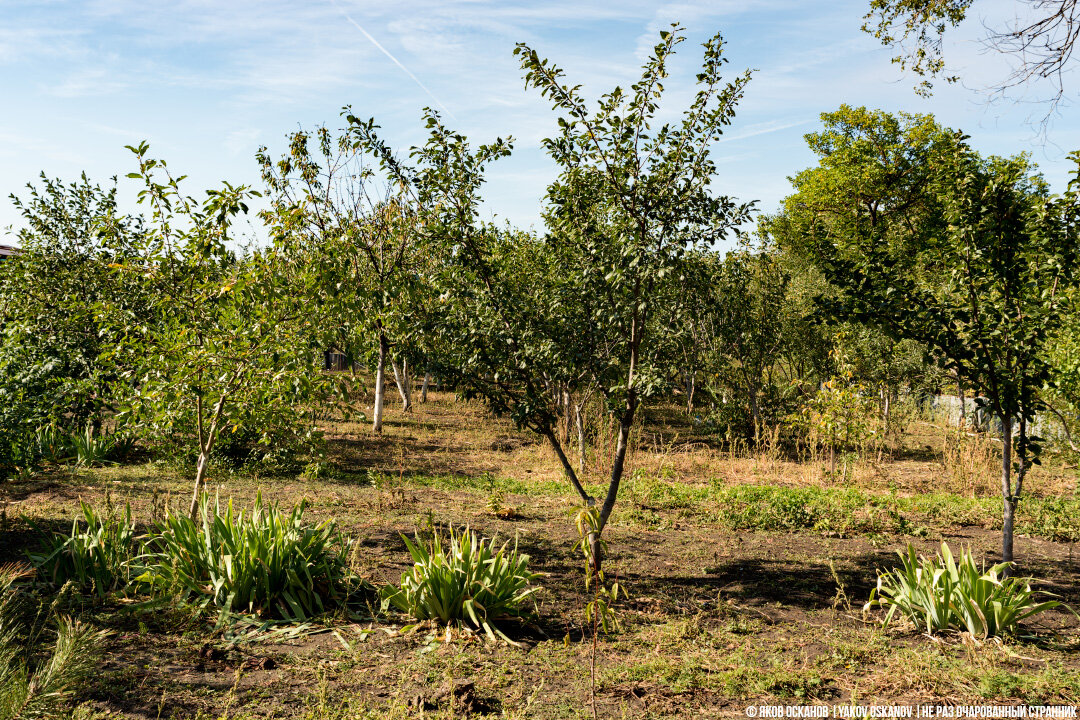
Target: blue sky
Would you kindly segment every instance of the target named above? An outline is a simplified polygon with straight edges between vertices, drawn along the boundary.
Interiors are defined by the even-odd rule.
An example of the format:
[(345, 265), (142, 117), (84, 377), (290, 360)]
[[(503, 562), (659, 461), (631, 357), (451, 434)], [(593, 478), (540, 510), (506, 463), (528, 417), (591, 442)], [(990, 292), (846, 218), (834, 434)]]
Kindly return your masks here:
[(996, 24), (1011, 16), (1014, 2), (981, 0), (945, 52), (964, 79), (964, 86), (942, 86), (929, 101), (915, 96), (912, 80), (889, 63), (891, 53), (859, 30), (866, 1), (713, 0), (709, 2), (430, 0), (292, 0), (286, 1), (0, 0), (0, 229), (19, 222), (7, 198), (41, 173), (72, 180), (82, 171), (100, 182), (118, 174), (122, 195), (133, 199), (133, 156), (122, 146), (143, 140), (178, 173), (190, 175), (187, 188), (193, 194), (222, 181), (259, 184), (253, 156), (260, 144), (281, 152), (288, 132), (321, 124), (340, 128), (339, 110), (348, 103), (359, 117), (375, 116), (388, 140), (401, 149), (422, 140), (421, 107), (441, 107), (448, 123), (478, 143), (509, 134), (516, 138), (514, 155), (491, 169), (485, 212), (523, 227), (538, 226), (543, 190), (556, 171), (539, 146), (554, 129), (554, 114), (535, 91), (526, 91), (511, 49), (522, 40), (559, 64), (590, 96), (633, 82), (660, 29), (678, 20), (689, 34), (671, 68), (665, 112), (676, 114), (692, 92), (701, 41), (718, 30), (724, 34), (731, 76), (748, 67), (756, 70), (735, 120), (715, 152), (720, 166), (715, 187), (770, 212), (790, 189), (787, 177), (814, 163), (802, 136), (818, 127), (818, 115), (846, 103), (895, 111), (932, 112), (946, 125), (963, 129), (983, 153), (1031, 152), (1056, 191), (1063, 189), (1071, 168), (1064, 154), (1080, 145), (1080, 121), (1069, 106), (1041, 140), (1028, 121), (1041, 116), (1040, 106), (988, 101), (980, 90), (1008, 71), (1005, 60), (980, 48), (981, 23)]

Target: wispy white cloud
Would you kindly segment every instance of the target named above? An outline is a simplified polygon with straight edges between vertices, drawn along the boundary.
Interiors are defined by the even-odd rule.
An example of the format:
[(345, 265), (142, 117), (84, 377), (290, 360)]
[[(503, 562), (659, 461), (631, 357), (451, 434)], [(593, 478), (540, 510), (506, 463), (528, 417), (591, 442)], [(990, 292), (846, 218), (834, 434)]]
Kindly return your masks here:
[(258, 128), (248, 127), (231, 131), (226, 135), (223, 143), (226, 151), (232, 157), (242, 156), (246, 158), (252, 157), (258, 149), (258, 140), (263, 132)]
[(739, 131), (724, 134), (717, 142), (724, 143), (738, 141), (767, 134), (783, 131), (792, 128), (806, 125), (814, 122), (817, 118), (807, 118), (793, 121), (787, 121), (771, 120), (761, 123), (752, 124)]
[[(357, 114), (375, 116), (394, 148), (424, 141), (419, 108), (428, 104), (449, 108), (456, 127), (478, 142), (513, 133), (516, 155), (490, 169), (489, 209), (524, 224), (538, 220), (544, 188), (557, 170), (539, 147), (543, 138), (557, 131), (550, 103), (523, 87), (521, 67), (511, 53), (514, 42), (525, 42), (558, 64), (589, 99), (638, 79), (642, 60), (671, 21), (682, 22), (690, 37), (673, 60), (658, 123), (677, 118), (692, 96), (700, 59), (697, 43), (722, 29), (730, 76), (749, 66), (758, 69), (717, 154), (724, 168), (717, 187), (773, 206), (783, 191), (784, 179), (813, 160), (801, 137), (809, 120), (843, 102), (938, 113), (947, 124), (982, 131), (976, 141), (992, 152), (1015, 151), (1031, 147), (1027, 134), (1017, 130), (1027, 112), (1008, 107), (986, 108), (981, 98), (960, 87), (946, 87), (931, 101), (918, 100), (910, 90), (911, 81), (888, 63), (890, 53), (858, 30), (866, 0), (808, 3), (797, 0), (568, 0), (401, 0), (390, 4), (359, 0), (230, 0), (174, 0), (165, 4), (143, 0), (8, 1), (0, 34), (0, 67), (5, 73), (6, 107), (19, 108), (1, 118), (12, 139), (0, 138), (5, 174), (0, 179), (0, 198), (44, 167), (53, 174), (86, 169), (99, 178), (123, 171), (129, 159), (119, 146), (145, 137), (193, 177), (258, 183), (258, 174), (248, 156), (256, 142), (272, 146), (298, 125), (333, 124), (342, 105), (351, 104)], [(972, 86), (983, 85), (995, 70), (976, 42), (982, 28), (977, 21), (945, 49)], [(1065, 119), (1058, 131), (1066, 145), (1076, 136), (1076, 119)], [(996, 13), (1015, 0), (980, 0), (979, 7)], [(1053, 169), (1062, 157), (1052, 152), (1045, 162)], [(0, 203), (0, 226), (10, 220)]]
[[(347, 13), (342, 11), (345, 19), (358, 30), (381, 52), (388, 58), (411, 79), (446, 113), (451, 117), (454, 116), (437, 97), (421, 82), (419, 78), (402, 63), (380, 43), (363, 27), (358, 23)], [(331, 0), (336, 6), (337, 3)]]
[(99, 97), (120, 92), (128, 87), (128, 82), (123, 78), (103, 67), (80, 68), (55, 85), (43, 87), (44, 91), (62, 98)]

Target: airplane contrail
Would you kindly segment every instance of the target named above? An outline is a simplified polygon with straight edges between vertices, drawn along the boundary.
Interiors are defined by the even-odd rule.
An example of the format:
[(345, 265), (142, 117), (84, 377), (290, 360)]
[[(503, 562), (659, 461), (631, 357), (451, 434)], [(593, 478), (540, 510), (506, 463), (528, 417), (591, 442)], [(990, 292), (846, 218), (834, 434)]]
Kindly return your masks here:
[(457, 119), (430, 90), (420, 81), (418, 77), (407, 68), (392, 54), (358, 23), (338, 4), (336, 0), (329, 1), (340, 11), (344, 18), (363, 34), (371, 43), (385, 55), (414, 81), (438, 106), (443, 111), (451, 118), (455, 120)]

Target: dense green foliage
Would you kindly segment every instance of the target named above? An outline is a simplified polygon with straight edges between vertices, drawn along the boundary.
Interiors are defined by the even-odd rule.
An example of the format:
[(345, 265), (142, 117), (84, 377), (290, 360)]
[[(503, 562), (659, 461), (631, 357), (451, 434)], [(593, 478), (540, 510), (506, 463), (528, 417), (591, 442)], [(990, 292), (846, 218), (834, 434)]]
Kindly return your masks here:
[[(152, 209), (152, 229), (145, 233), (138, 260), (118, 266), (117, 272), (142, 284), (157, 321), (138, 336), (126, 335), (110, 351), (112, 356), (129, 355), (140, 360), (125, 376), (131, 386), (120, 418), (150, 436), (182, 437), (197, 454), (191, 513), (194, 519), (214, 447), (222, 436), (253, 431), (261, 444), (281, 443), (287, 437), (309, 438), (313, 431), (302, 404), (325, 398), (325, 384), (317, 372), (317, 349), (302, 298), (289, 284), (289, 267), (270, 251), (255, 251), (240, 257), (231, 247), (233, 217), (247, 211), (247, 201), (254, 193), (245, 187), (233, 187), (227, 183), (200, 202), (181, 192), (180, 179), (172, 177), (163, 161), (147, 158), (148, 145), (130, 148), (139, 160), (139, 172), (129, 174), (145, 183), (139, 198)], [(126, 328), (129, 322), (122, 308), (108, 302), (102, 312), (113, 327)]]
[[(43, 459), (36, 434), (41, 427), (72, 435), (106, 423), (116, 408), (112, 387), (125, 368), (127, 359), (120, 356), (103, 357), (121, 341), (122, 333), (137, 335), (150, 317), (138, 285), (110, 272), (110, 265), (134, 256), (145, 231), (140, 218), (121, 216), (116, 208), (116, 189), (92, 184), (84, 175), (79, 182), (67, 184), (41, 176), (42, 187), (30, 186), (27, 200), (12, 197), (26, 224), (17, 235), (22, 250), (0, 264), (0, 476), (26, 471)], [(95, 309), (98, 303), (109, 301), (126, 317), (126, 328), (120, 331), (103, 324)]]
[(898, 116), (847, 107), (823, 116), (825, 130), (807, 136), (821, 163), (793, 179), (797, 192), (786, 200), (783, 211), (764, 225), (785, 248), (814, 259), (835, 292), (818, 300), (832, 317), (878, 327), (895, 339), (921, 342), (941, 365), (955, 374), (1002, 423), (1003, 558), (1012, 560), (1012, 520), (1028, 468), (1037, 461), (1041, 446), (1030, 427), (1044, 404), (1043, 391), (1055, 381), (1049, 345), (1065, 324), (1069, 283), (1080, 259), (1080, 187), (1074, 182), (1062, 197), (1053, 196), (1026, 158), (981, 158), (960, 134), (948, 131), (926, 116)]

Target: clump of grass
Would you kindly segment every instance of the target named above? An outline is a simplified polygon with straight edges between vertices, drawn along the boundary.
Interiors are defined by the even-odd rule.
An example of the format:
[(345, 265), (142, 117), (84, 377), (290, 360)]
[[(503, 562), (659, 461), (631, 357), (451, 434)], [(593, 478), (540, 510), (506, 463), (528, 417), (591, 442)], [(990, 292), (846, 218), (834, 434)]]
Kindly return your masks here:
[(482, 538), (468, 528), (456, 535), (451, 527), (448, 542), (444, 545), (436, 533), (428, 543), (422, 543), (418, 536), (415, 543), (402, 536), (414, 561), (414, 567), (402, 574), (400, 586), (387, 586), (382, 589), (383, 609), (392, 606), (418, 620), (436, 620), (443, 624), (463, 622), (483, 630), (492, 641), (498, 636), (509, 642), (513, 642), (493, 624), (496, 620), (509, 617), (526, 617), (530, 614), (523, 607), (525, 600), (539, 588), (530, 586), (530, 582), (538, 576), (527, 569), (530, 556), (519, 552), (516, 545), (510, 550), (505, 542), (497, 551), (493, 540)]
[(949, 486), (973, 497), (980, 496), (993, 496), (1001, 489), (997, 484), (997, 476), (1000, 471), (1000, 447), (995, 445), (995, 439), (986, 433), (968, 431), (966, 427), (957, 427), (949, 422), (940, 426), (943, 433), (942, 467), (945, 480)]
[[(83, 622), (50, 612), (46, 615), (36, 614), (56, 628), (51, 632), (38, 620), (27, 623), (23, 620), (27, 615), (19, 605), (26, 600), (12, 588), (18, 580), (33, 575), (33, 571), (25, 566), (0, 565), (0, 718), (59, 718), (70, 712), (69, 706), (74, 689), (96, 668), (100, 645), (106, 634)], [(55, 632), (55, 639), (50, 643), (45, 642), (46, 635)]]
[(117, 518), (111, 510), (99, 515), (88, 503), (80, 502), (81, 518), (75, 517), (69, 535), (55, 535), (45, 539), (43, 551), (27, 554), (45, 580), (58, 585), (71, 582), (84, 591), (88, 591), (102, 597), (114, 590), (121, 589), (127, 585), (131, 576), (131, 563), (138, 554), (138, 543), (129, 505), (125, 507), (124, 513)]
[(864, 608), (882, 607), (889, 608), (883, 623), (888, 624), (898, 611), (928, 633), (940, 632), (952, 629), (964, 630), (979, 638), (994, 637), (1013, 631), (1020, 621), (1062, 604), (1055, 600), (1036, 601), (1030, 578), (1003, 577), (1011, 563), (1000, 563), (983, 572), (978, 568), (970, 551), (963, 550), (957, 562), (947, 544), (942, 542), (940, 555), (930, 558), (917, 555), (909, 543), (906, 554), (899, 553), (902, 563), (900, 567), (879, 575), (877, 584)]
[(114, 457), (126, 454), (131, 448), (132, 444), (131, 439), (117, 432), (95, 432), (94, 427), (88, 424), (83, 431), (74, 433), (70, 437), (71, 446), (77, 465), (86, 467), (112, 463)]
[(148, 583), (158, 592), (190, 601), (202, 608), (219, 607), (219, 623), (235, 611), (302, 622), (346, 601), (352, 577), (347, 564), (346, 544), (331, 520), (315, 526), (303, 523), (304, 502), (285, 514), (274, 504), (264, 504), (260, 494), (250, 514), (235, 512), (231, 501), (224, 505), (203, 496), (201, 518), (196, 521), (183, 514), (168, 512), (156, 529), (145, 572), (137, 579)]

